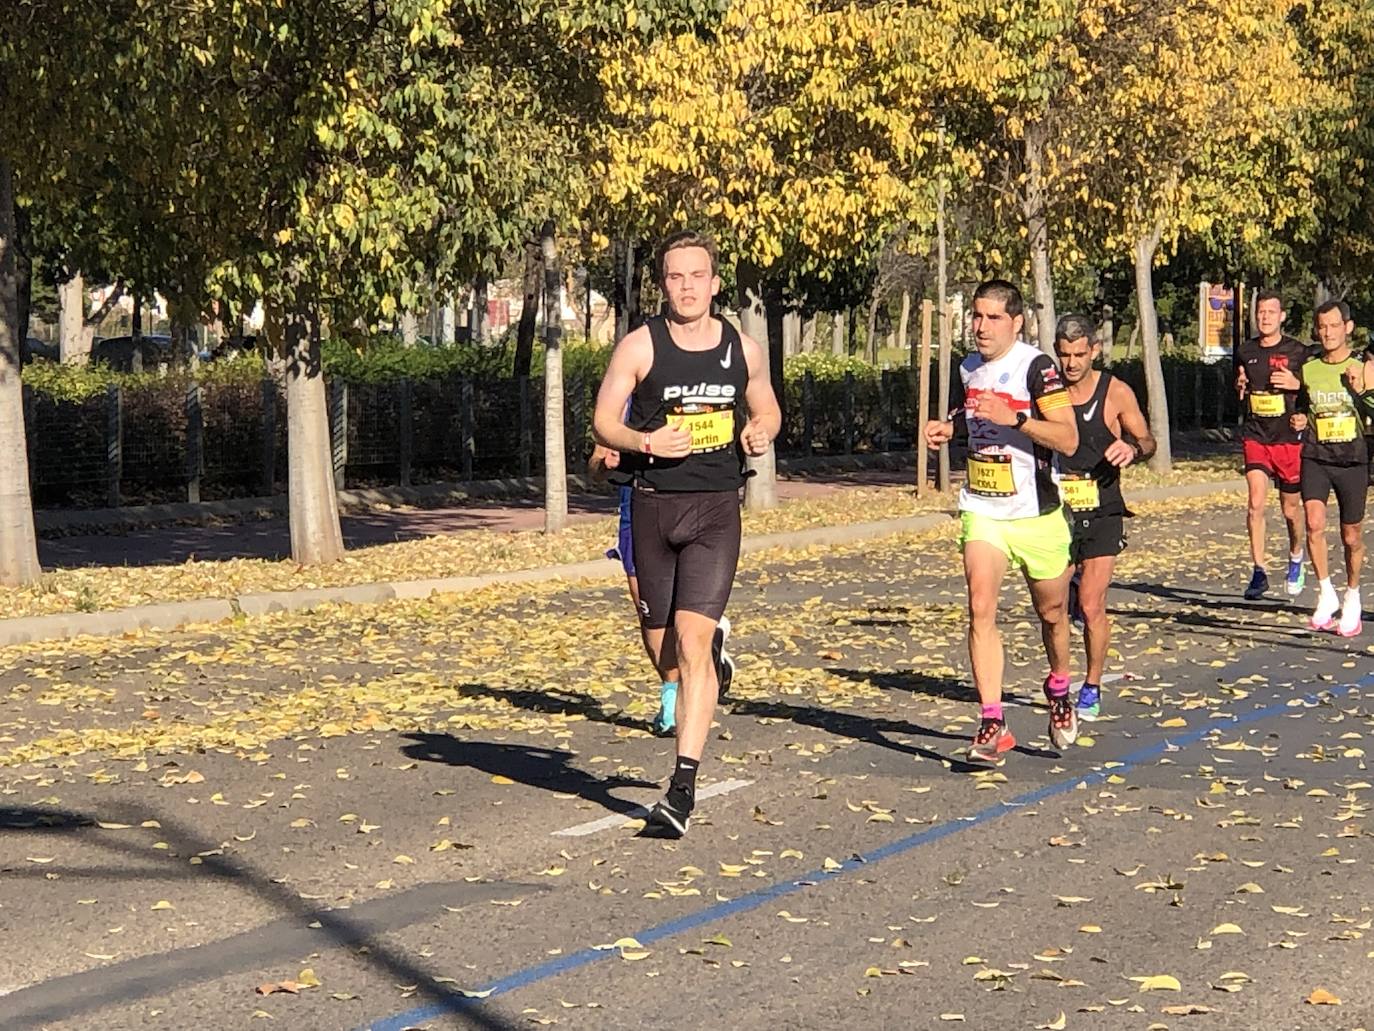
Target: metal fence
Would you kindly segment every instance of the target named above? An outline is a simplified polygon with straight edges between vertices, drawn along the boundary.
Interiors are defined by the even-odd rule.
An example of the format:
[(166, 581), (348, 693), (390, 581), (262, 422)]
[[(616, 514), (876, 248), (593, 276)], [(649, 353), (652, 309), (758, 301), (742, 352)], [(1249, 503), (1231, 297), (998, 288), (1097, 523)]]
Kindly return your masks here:
[[(268, 495), (284, 491), (287, 468), (285, 392), (276, 381), (201, 385), (170, 378), (161, 382), (108, 392), (81, 402), (61, 401), (25, 389), (25, 415), (32, 492), (37, 507), (99, 507)], [(454, 378), (362, 384), (333, 380), (327, 385), (336, 481), (341, 488), (480, 480), (535, 475), (543, 472), (543, 383), (539, 378)], [(916, 437), (917, 371), (908, 368), (867, 376), (822, 381), (809, 374), (789, 379), (784, 390), (784, 427), (777, 446), (783, 456), (832, 455), (911, 448)], [(1226, 367), (1179, 361), (1165, 364), (1172, 429), (1196, 429), (1234, 425), (1239, 410)], [(570, 472), (583, 468), (592, 448), (591, 418), (597, 382), (571, 376), (565, 384), (565, 451)], [(1143, 372), (1137, 362), (1114, 369), (1144, 398)], [(938, 398), (932, 369), (929, 415), (944, 415), (950, 400)]]

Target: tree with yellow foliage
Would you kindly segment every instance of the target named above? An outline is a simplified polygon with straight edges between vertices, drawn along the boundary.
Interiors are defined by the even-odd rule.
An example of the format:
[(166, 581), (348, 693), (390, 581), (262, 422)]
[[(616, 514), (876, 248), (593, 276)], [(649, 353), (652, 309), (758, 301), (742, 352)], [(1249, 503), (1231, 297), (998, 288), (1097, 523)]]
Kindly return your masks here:
[[(937, 146), (941, 103), (951, 55), (948, 30), (929, 9), (893, 4), (862, 6), (783, 0), (736, 0), (712, 35), (682, 34), (663, 38), (649, 47), (623, 47), (603, 66), (602, 81), (609, 125), (594, 174), (618, 223), (646, 238), (689, 224), (713, 232), (736, 261), (742, 320), (748, 333), (766, 340), (760, 278), (828, 277), (836, 267), (853, 268), (856, 254), (875, 255), (895, 225), (905, 224), (919, 232), (933, 225), (936, 172), (942, 165), (971, 168), (971, 156)], [(769, 503), (767, 469), (751, 486), (751, 505)]]
[(1217, 248), (1238, 238), (1253, 254), (1269, 249), (1282, 229), (1302, 235), (1311, 229), (1317, 159), (1308, 133), (1314, 119), (1331, 103), (1330, 91), (1309, 71), (1294, 33), (1291, 16), (1302, 4), (1293, 0), (1262, 0), (1240, 7), (1226, 0), (1162, 0), (1147, 17), (1129, 21), (1109, 16), (1118, 3), (1101, 4), (1102, 20), (1091, 29), (1126, 56), (1077, 118), (1067, 122), (1057, 146), (1072, 163), (1071, 187), (1094, 212), (1098, 236), (1107, 252), (1128, 250), (1132, 255), (1152, 425), (1160, 444), (1152, 465), (1163, 472), (1171, 468), (1167, 404), (1160, 358), (1152, 273), (1162, 248), (1174, 246), (1185, 233)]

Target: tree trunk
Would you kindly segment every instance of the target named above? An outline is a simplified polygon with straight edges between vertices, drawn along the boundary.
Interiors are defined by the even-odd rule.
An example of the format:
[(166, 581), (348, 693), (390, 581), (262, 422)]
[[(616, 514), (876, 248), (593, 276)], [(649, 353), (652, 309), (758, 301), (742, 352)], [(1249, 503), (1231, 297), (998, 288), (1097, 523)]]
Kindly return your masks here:
[(517, 331), (516, 347), (514, 357), (514, 375), (518, 377), (530, 375), (538, 311), (542, 294), (541, 277), (541, 246), (539, 241), (527, 241), (523, 282), (523, 297), (521, 313)]
[[(911, 295), (909, 290), (903, 290), (901, 312), (899, 321), (896, 346), (899, 350), (907, 348), (909, 341), (908, 337), (911, 302)], [(917, 360), (917, 348), (911, 348), (910, 364), (915, 367)]]
[(799, 349), (801, 353), (809, 353), (815, 350), (818, 316), (814, 314), (805, 320), (802, 328)]
[(195, 310), (178, 297), (168, 297), (169, 336), (171, 341), (170, 355), (173, 361), (182, 360), (189, 364), (194, 365), (198, 363), (198, 349), (196, 345), (194, 328)]
[(1149, 423), (1159, 446), (1149, 464), (1156, 472), (1167, 473), (1172, 469), (1168, 406), (1160, 352), (1157, 317), (1153, 290), (1152, 273), (1154, 257), (1162, 235), (1157, 228), (1136, 241), (1134, 258), (1134, 268), (1143, 362), (1147, 389)]
[(783, 352), (785, 357), (794, 356), (799, 353), (801, 347), (802, 329), (800, 312), (790, 311), (784, 314), (782, 319), (783, 339)]
[(36, 581), (43, 575), (38, 558), (29, 483), (21, 368), (19, 303), (14, 250), (15, 220), (12, 170), (8, 162), (0, 157), (0, 585), (18, 586)]
[(1103, 319), (1098, 334), (1101, 343), (1104, 366), (1110, 368), (1114, 359), (1113, 353), (1116, 329), (1114, 319), (1114, 312), (1112, 306), (1108, 305), (1103, 308)]
[(843, 356), (847, 354), (846, 331), (847, 312), (840, 311), (832, 313), (832, 354), (836, 356)]
[(415, 313), (411, 311), (403, 312), (400, 318), (400, 333), (403, 346), (408, 347), (413, 347), (417, 345), (420, 335), (419, 319)]
[(632, 238), (615, 241), (614, 260), (615, 265), (613, 306), (615, 314), (615, 341), (617, 342), (629, 333), (630, 327), (630, 299), (634, 242)]
[(866, 336), (864, 346), (864, 353), (867, 360), (870, 364), (876, 364), (877, 358), (877, 313), (880, 302), (880, 298), (875, 291), (869, 305), (867, 320)]
[(1047, 200), (1044, 179), (1044, 123), (1036, 123), (1027, 128), (1024, 143), (1026, 179), (1023, 209), (1028, 236), (1028, 245), (1032, 271), (1038, 340), (1042, 351), (1053, 356), (1056, 318), (1047, 218)]
[[(760, 344), (764, 362), (769, 365), (768, 334), (768, 321), (764, 303), (759, 271), (756, 266), (742, 260), (737, 264), (736, 277), (738, 293), (738, 307), (742, 332)], [(745, 490), (745, 507), (752, 511), (771, 509), (777, 505), (775, 448), (771, 448), (762, 457), (748, 459), (748, 466), (755, 474), (747, 479)]]
[(18, 336), (21, 365), (27, 363), (31, 358), (29, 346), (30, 322), (32, 306), (32, 288), (33, 258), (28, 238), (31, 233), (30, 218), (16, 208), (14, 212), (12, 240), (14, 251), (18, 320)]
[(562, 276), (554, 223), (549, 219), (542, 229), (540, 242), (544, 279), (545, 356), (544, 383), (545, 533), (556, 533), (565, 528), (568, 519), (567, 466), (564, 442), (564, 398), (561, 305)]
[[(944, 420), (950, 402), (952, 347), (952, 321), (948, 297), (947, 245), (945, 213), (945, 179), (942, 171), (937, 186), (937, 329), (938, 335), (937, 378), (938, 407), (933, 417)], [(948, 491), (951, 486), (950, 450), (947, 443), (939, 448), (936, 478), (937, 491)], [(944, 149), (944, 126), (942, 122), (939, 132), (939, 145), (942, 154)], [(918, 427), (918, 433), (924, 433), (924, 427)]]
[(59, 346), (60, 360), (65, 364), (83, 365), (88, 364), (93, 336), (87, 331), (86, 321), (84, 280), (79, 271), (59, 287)]
[(290, 312), (285, 321), (285, 348), (287, 395), (289, 521), (293, 560), (302, 566), (334, 563), (344, 555), (334, 478), (327, 398), (322, 370), (319, 325), (313, 313), (300, 306)]
[(471, 296), (471, 312), (469, 322), (471, 339), (474, 344), (480, 344), (484, 343), (488, 298), (488, 280), (485, 274), (480, 274), (474, 279)]

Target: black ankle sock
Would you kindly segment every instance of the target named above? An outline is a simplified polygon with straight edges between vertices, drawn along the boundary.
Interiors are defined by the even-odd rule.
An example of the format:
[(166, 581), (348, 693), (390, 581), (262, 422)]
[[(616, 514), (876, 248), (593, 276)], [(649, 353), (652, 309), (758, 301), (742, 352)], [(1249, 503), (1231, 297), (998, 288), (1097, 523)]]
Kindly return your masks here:
[(699, 760), (678, 755), (670, 783), (669, 792), (685, 799), (689, 808), (694, 802), (697, 771), (699, 767)]

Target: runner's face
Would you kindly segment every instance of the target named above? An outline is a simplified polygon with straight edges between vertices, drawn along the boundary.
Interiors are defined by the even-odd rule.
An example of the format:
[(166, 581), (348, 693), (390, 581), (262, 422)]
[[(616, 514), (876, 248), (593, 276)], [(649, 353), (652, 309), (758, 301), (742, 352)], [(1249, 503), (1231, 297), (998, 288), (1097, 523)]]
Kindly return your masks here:
[(1071, 385), (1082, 382), (1091, 372), (1097, 351), (1095, 344), (1085, 336), (1074, 341), (1057, 340), (1055, 347), (1065, 381)]
[(1258, 304), (1256, 311), (1256, 322), (1261, 336), (1271, 336), (1278, 333), (1284, 320), (1284, 313), (1281, 303), (1275, 299), (1266, 299)]
[(974, 301), (971, 326), (977, 350), (986, 359), (997, 357), (1009, 349), (1018, 337), (1024, 321), (1021, 315), (1012, 316), (1008, 314), (1003, 301), (991, 298), (979, 298)]
[(682, 320), (698, 319), (709, 313), (712, 299), (720, 289), (720, 279), (713, 273), (710, 255), (704, 247), (684, 247), (668, 251), (664, 257), (663, 286), (666, 299), (674, 316)]
[(1331, 310), (1318, 315), (1316, 319), (1316, 335), (1324, 350), (1328, 353), (1338, 351), (1346, 345), (1353, 324), (1342, 319), (1340, 310)]

